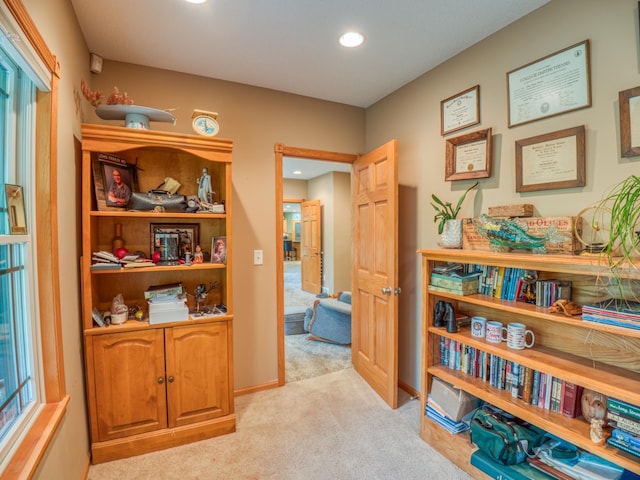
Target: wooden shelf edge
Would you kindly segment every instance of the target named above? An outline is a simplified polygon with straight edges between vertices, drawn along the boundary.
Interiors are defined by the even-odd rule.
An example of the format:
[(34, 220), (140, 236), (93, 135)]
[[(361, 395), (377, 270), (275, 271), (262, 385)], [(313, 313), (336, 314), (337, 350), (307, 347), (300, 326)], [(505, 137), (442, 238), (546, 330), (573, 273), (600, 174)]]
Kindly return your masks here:
[(232, 322), (233, 318), (233, 314), (228, 313), (224, 315), (201, 317), (191, 317), (187, 320), (165, 323), (151, 324), (147, 321), (143, 321), (129, 320), (123, 324), (119, 325), (111, 325), (108, 327), (94, 327), (84, 330), (84, 336), (108, 334), (150, 329), (163, 329), (168, 327), (185, 326), (200, 324), (223, 322)]
[(196, 219), (226, 219), (227, 215), (226, 213), (195, 213), (167, 212), (163, 213), (135, 211), (117, 210), (112, 210), (102, 211), (92, 210), (90, 213), (90, 217), (123, 217), (140, 218), (159, 219), (176, 218), (193, 220)]

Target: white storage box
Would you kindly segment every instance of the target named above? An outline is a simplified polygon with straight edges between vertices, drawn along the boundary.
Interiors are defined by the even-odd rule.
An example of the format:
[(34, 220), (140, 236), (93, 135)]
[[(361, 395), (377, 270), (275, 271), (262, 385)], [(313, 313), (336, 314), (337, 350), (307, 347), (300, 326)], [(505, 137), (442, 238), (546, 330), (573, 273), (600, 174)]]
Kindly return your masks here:
[(470, 412), (478, 406), (478, 399), (474, 396), (467, 393), (443, 381), (436, 377), (433, 377), (430, 395), (431, 399), (440, 409), (444, 411), (447, 416), (454, 421), (460, 421), (466, 414)]
[(189, 316), (188, 308), (185, 303), (180, 301), (181, 302), (153, 303), (149, 303), (149, 324), (155, 324), (164, 323), (188, 320)]

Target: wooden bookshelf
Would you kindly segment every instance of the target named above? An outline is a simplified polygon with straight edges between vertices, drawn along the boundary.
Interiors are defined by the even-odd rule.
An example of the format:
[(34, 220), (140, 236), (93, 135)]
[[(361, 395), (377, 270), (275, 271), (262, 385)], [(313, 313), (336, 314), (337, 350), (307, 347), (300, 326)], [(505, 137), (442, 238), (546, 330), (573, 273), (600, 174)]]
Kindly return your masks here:
[[(582, 321), (580, 316), (571, 317), (549, 313), (548, 308), (477, 294), (463, 296), (428, 290), (433, 267), (442, 262), (523, 268), (537, 271), (540, 277), (572, 281), (572, 299), (580, 305), (609, 298), (618, 290), (612, 283), (606, 264), (597, 257), (486, 252), (442, 249), (417, 251), (422, 257), (422, 357), (420, 434), (422, 439), (475, 478), (487, 478), (485, 474), (469, 464), (469, 457), (475, 448), (466, 434), (452, 435), (427, 417), (425, 411), (432, 380), (436, 377), (605, 459), (640, 475), (640, 459), (607, 445), (596, 445), (590, 440), (588, 423), (581, 417), (572, 419), (537, 406), (530, 405), (483, 380), (440, 364), (440, 339), (447, 338), (545, 373), (635, 405), (640, 405), (640, 330)], [(433, 309), (438, 300), (451, 301), (456, 311), (500, 321), (506, 326), (511, 321), (522, 322), (535, 333), (535, 345), (532, 349), (515, 350), (471, 336), (469, 327), (463, 327), (457, 334), (433, 326)], [(627, 268), (622, 277), (628, 289), (635, 289), (640, 278), (640, 272)]]

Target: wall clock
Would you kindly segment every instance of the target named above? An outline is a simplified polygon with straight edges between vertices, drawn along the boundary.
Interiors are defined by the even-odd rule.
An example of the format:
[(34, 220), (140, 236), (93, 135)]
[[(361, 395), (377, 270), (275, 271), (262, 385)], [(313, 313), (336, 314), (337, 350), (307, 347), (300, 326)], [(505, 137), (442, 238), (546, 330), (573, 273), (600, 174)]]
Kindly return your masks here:
[(215, 112), (211, 112), (195, 109), (192, 116), (192, 126), (195, 132), (201, 135), (208, 136), (215, 136), (219, 131), (220, 127), (216, 119), (218, 114)]

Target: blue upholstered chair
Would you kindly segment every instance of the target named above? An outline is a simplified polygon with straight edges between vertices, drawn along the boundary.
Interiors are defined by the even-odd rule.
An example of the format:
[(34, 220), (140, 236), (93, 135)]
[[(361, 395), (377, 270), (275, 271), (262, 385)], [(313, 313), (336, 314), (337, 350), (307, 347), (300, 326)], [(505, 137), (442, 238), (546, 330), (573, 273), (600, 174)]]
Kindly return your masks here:
[(309, 332), (311, 339), (319, 340), (346, 345), (351, 344), (351, 292), (346, 291), (338, 294), (336, 298), (325, 298), (314, 301), (314, 306), (306, 309), (304, 321), (304, 329)]

